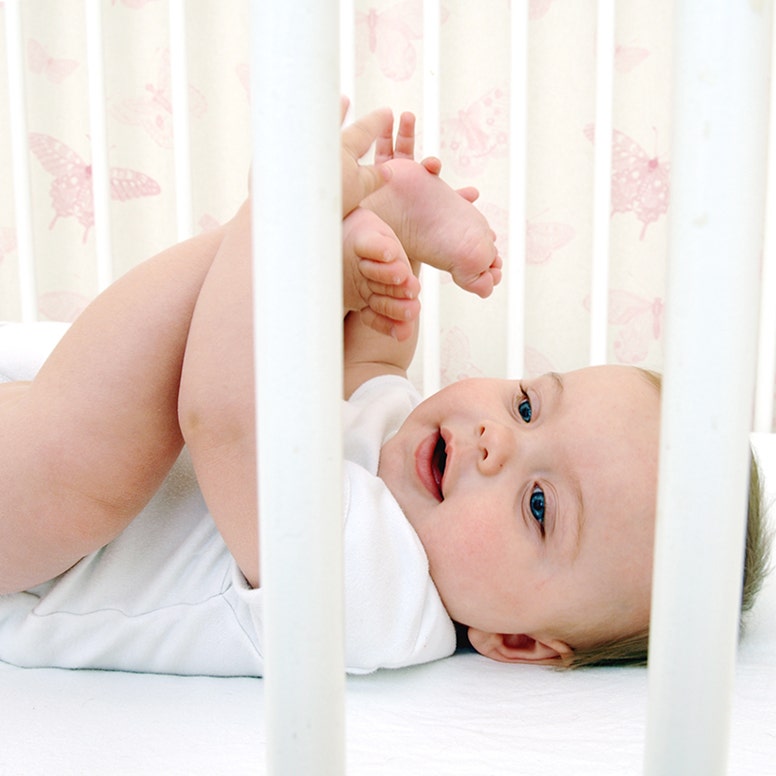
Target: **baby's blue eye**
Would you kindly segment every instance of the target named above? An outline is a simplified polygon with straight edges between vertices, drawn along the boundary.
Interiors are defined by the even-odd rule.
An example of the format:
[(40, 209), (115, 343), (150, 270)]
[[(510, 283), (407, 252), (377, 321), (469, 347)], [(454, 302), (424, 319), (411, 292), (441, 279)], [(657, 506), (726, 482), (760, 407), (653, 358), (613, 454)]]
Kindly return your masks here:
[(530, 508), (532, 516), (537, 520), (543, 531), (545, 516), (545, 494), (540, 488), (536, 488), (532, 493), (530, 499)]
[(519, 403), (517, 408), (520, 416), (526, 423), (530, 423), (532, 416), (532, 409), (531, 405), (530, 400), (526, 397)]

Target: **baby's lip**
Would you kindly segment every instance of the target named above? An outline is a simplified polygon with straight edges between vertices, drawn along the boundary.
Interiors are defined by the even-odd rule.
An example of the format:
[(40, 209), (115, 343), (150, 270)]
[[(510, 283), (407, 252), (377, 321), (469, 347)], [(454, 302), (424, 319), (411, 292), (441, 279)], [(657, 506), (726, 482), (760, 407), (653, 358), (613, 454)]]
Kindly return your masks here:
[(421, 442), (416, 450), (415, 457), (415, 466), (416, 472), (422, 484), (439, 503), (444, 499), (442, 487), (444, 469), (446, 457), (445, 450), (445, 442), (440, 432), (436, 431)]

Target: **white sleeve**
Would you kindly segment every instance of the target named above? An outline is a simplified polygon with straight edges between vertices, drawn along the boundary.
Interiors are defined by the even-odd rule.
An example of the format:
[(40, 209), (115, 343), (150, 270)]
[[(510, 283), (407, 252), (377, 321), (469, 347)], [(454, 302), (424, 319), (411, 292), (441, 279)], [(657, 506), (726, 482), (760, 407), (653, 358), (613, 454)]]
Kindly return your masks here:
[(344, 484), (345, 523), (344, 528), (346, 666), (349, 673), (366, 673), (381, 668), (396, 668), (447, 657), (455, 651), (455, 630), (428, 572), (427, 557), (420, 541), (387, 488), (381, 480), (353, 463), (346, 462)]

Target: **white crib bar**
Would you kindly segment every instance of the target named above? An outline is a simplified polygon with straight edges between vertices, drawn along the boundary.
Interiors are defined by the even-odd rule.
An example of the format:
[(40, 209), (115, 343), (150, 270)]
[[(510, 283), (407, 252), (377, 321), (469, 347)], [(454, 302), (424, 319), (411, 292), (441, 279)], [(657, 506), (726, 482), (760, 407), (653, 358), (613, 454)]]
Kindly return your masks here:
[(21, 19), (20, 0), (8, 0), (4, 4), (8, 76), (10, 131), (17, 253), (19, 268), (21, 320), (27, 322), (37, 320), (37, 297), (35, 273), (30, 174), (26, 102), (24, 92), (24, 74), (23, 33)]
[(337, 0), (311, 2), (253, 3), (252, 38), (253, 209), (255, 336), (256, 349), (261, 569), (264, 602), (265, 712), (269, 774), (339, 774), (344, 772), (344, 653), (342, 555), (342, 507), (341, 180), (339, 142), (339, 20)]
[(112, 281), (113, 277), (110, 213), (111, 195), (106, 121), (102, 21), (102, 0), (88, 0), (85, 10), (86, 16), (86, 48), (88, 71), (89, 122), (91, 146), (92, 183), (97, 270), (97, 289), (102, 292)]
[[(776, 58), (772, 54), (769, 105), (770, 109), (766, 188), (765, 210), (766, 214), (762, 266), (758, 368), (753, 429), (757, 432), (772, 432), (774, 420), (774, 393), (776, 378)], [(776, 13), (773, 13), (771, 40), (776, 40)]]
[(611, 198), (614, 58), (615, 48), (615, 0), (600, 0), (597, 4), (595, 127), (594, 142), (594, 184), (593, 237), (590, 306), (591, 319), (590, 330), (590, 365), (606, 364), (608, 358), (608, 304)]
[(173, 145), (176, 199), (176, 220), (178, 240), (184, 241), (193, 235), (193, 217), (191, 171), (190, 128), (190, 119), (188, 93), (188, 81), (186, 21), (185, 0), (169, 0), (170, 66), (171, 107), (173, 119)]
[(506, 264), (504, 281), (507, 287), (507, 297), (506, 376), (511, 379), (519, 379), (525, 376), (525, 307), (527, 195), (526, 186), (527, 154), (527, 111), (528, 89), (527, 77), (528, 49), (528, 4), (514, 3), (510, 11), (510, 44), (511, 48), (510, 71), (509, 208), (508, 220), (509, 254), (504, 259)]
[[(423, 59), (422, 156), (438, 156), (440, 151), (440, 86), (439, 79), (441, 42), (440, 38), (441, 12), (439, 0), (423, 0), (423, 30), (424, 34)], [(439, 390), (441, 381), (440, 336), (440, 271), (425, 265), (422, 270), (422, 288), (421, 297), (423, 308), (420, 329), (423, 363), (423, 394), (428, 395)]]
[(727, 767), (728, 739), (737, 637), (748, 476), (748, 443), (754, 383), (759, 267), (762, 233), (770, 4), (713, 3), (697, 0), (681, 0), (675, 7), (673, 179), (659, 495), (652, 615), (645, 770), (647, 774), (725, 774)]

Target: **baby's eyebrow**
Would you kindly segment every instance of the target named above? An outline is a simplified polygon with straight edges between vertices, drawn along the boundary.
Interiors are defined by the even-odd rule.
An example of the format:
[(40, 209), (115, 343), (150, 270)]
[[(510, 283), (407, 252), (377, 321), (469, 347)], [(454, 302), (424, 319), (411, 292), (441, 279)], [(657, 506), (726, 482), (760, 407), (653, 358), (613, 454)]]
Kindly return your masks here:
[(550, 377), (553, 381), (556, 389), (559, 396), (563, 394), (564, 390), (564, 385), (562, 377), (559, 373), (553, 371), (548, 373), (548, 377)]

